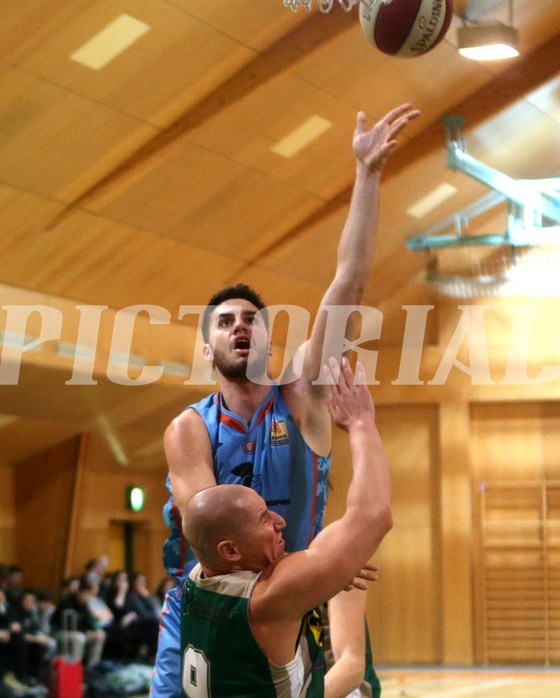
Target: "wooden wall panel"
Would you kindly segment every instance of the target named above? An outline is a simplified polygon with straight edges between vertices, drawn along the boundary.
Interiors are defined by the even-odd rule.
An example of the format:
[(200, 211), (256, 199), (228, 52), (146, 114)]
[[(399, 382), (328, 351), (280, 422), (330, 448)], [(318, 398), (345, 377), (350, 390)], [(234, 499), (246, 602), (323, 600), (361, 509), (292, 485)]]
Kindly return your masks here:
[(13, 498), (13, 468), (6, 466), (0, 466), (0, 563), (7, 564), (11, 564), (15, 558), (15, 534), (14, 530), (15, 524), (15, 512)]
[(558, 633), (560, 614), (557, 589), (559, 549), (558, 502), (560, 459), (556, 445), (560, 410), (558, 402), (534, 402), (529, 404), (511, 403), (472, 406), (473, 460), (477, 504), (474, 524), (477, 538), (476, 591), (476, 660), (489, 663), (524, 663), (557, 664), (560, 660)]
[(554, 479), (560, 478), (560, 459), (557, 446), (558, 428), (560, 424), (560, 402), (524, 402), (522, 403), (504, 403), (476, 404), (472, 406), (473, 434), (473, 463), (476, 480), (497, 480)]
[[(438, 414), (435, 406), (412, 406), (398, 407), (377, 407), (377, 420), (387, 451), (391, 467), (393, 488), (392, 499), (394, 527), (374, 557), (374, 561), (380, 568), (380, 577), (369, 593), (367, 614), (376, 663), (437, 663), (440, 659), (440, 622), (437, 560), (439, 556), (438, 490), (437, 481), (439, 472), (438, 453)], [(351, 474), (349, 455), (346, 435), (337, 430), (334, 435), (333, 446), (332, 489), (329, 496), (328, 521), (338, 518), (344, 510), (346, 493)]]
[(441, 616), (441, 631), (442, 661), (447, 664), (466, 665), (472, 663), (473, 653), (472, 548), (472, 471), (470, 461), (470, 424), (468, 404), (459, 401), (441, 403), (439, 411), (441, 471), (440, 475), (441, 559), (436, 561), (436, 568), (440, 570)]
[[(149, 584), (155, 587), (164, 574), (162, 562), (162, 546), (167, 534), (161, 512), (167, 497), (165, 474), (158, 470), (149, 472), (123, 467), (119, 472), (111, 462), (99, 470), (99, 443), (82, 436), (63, 443), (12, 468), (0, 467), (0, 562), (19, 565), (23, 568), (25, 584), (57, 591), (64, 576), (82, 574), (87, 561), (109, 552), (111, 522), (135, 522), (135, 566), (147, 576)], [(127, 510), (125, 499), (126, 487), (137, 484), (145, 489), (146, 503), (143, 512), (133, 513)]]
[(430, 526), (407, 526), (397, 524), (383, 543), (374, 562), (380, 567), (379, 580), (368, 593), (367, 617), (375, 662), (382, 664), (438, 664), (440, 660), (438, 631), (439, 627), (439, 610), (436, 602), (437, 590), (433, 560), (434, 553)]
[(25, 585), (56, 590), (64, 573), (66, 552), (69, 537), (80, 442), (79, 437), (65, 442), (41, 454), (18, 465), (14, 471), (14, 494), (16, 557), (15, 563), (23, 568)]
[[(168, 533), (162, 518), (162, 509), (167, 497), (165, 486), (165, 476), (160, 472), (146, 473), (139, 470), (123, 467), (120, 472), (113, 468), (102, 471), (92, 468), (96, 454), (89, 453), (79, 506), (76, 541), (68, 563), (74, 574), (81, 572), (89, 559), (110, 552), (110, 531), (112, 523), (131, 522), (135, 524), (135, 565), (147, 576), (150, 586), (155, 585), (164, 574), (161, 558), (163, 543)], [(145, 491), (145, 507), (141, 512), (133, 513), (126, 508), (126, 488), (132, 485), (142, 486)], [(118, 567), (119, 563), (109, 559), (110, 570)]]

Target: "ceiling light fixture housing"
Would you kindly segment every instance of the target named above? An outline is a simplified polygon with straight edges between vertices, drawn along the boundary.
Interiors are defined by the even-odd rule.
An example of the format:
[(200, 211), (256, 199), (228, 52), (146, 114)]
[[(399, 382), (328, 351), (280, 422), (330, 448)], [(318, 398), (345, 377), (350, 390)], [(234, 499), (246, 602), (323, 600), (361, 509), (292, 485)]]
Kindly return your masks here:
[(513, 27), (498, 22), (490, 24), (480, 24), (458, 27), (458, 40), (459, 52), (466, 57), (476, 60), (493, 60), (511, 58), (519, 55), (518, 46), (518, 31)]

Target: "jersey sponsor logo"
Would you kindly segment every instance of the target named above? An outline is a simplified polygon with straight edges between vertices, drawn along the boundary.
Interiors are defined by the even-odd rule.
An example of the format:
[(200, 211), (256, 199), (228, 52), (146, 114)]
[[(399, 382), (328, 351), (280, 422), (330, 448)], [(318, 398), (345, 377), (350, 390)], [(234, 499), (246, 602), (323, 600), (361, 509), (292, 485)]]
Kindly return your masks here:
[(289, 445), (289, 436), (287, 427), (286, 422), (282, 420), (280, 421), (273, 419), (271, 423), (271, 445), (276, 446)]
[(242, 449), (247, 455), (251, 455), (254, 453), (256, 444), (255, 440), (248, 438), (242, 445)]

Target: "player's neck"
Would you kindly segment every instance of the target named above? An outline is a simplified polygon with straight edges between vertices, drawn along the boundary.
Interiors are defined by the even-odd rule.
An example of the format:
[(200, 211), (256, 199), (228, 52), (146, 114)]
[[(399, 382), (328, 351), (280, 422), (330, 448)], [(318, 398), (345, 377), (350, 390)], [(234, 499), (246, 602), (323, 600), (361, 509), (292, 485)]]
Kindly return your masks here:
[(224, 379), (224, 377), (220, 377), (219, 383), (223, 401), (228, 410), (237, 415), (249, 423), (258, 408), (271, 389), (269, 385), (261, 385), (248, 380), (241, 381)]

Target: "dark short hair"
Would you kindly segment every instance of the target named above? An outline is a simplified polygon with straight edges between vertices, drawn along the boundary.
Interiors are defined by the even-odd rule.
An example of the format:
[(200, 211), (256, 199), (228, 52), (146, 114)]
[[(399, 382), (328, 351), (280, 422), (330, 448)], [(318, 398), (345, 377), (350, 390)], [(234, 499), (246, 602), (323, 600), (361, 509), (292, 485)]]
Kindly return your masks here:
[(47, 589), (37, 589), (36, 592), (36, 597), (38, 602), (43, 601), (54, 601), (54, 598), (52, 592), (51, 592)]
[(215, 307), (231, 299), (242, 299), (251, 302), (257, 309), (261, 311), (265, 325), (268, 329), (268, 315), (264, 301), (259, 294), (247, 285), (239, 282), (238, 284), (229, 286), (215, 293), (209, 301), (204, 313), (202, 327), (203, 340), (207, 343), (209, 339), (209, 333), (210, 317)]
[(85, 591), (94, 592), (96, 591), (96, 587), (91, 581), (82, 578), (80, 581), (79, 586), (79, 591), (81, 592)]

